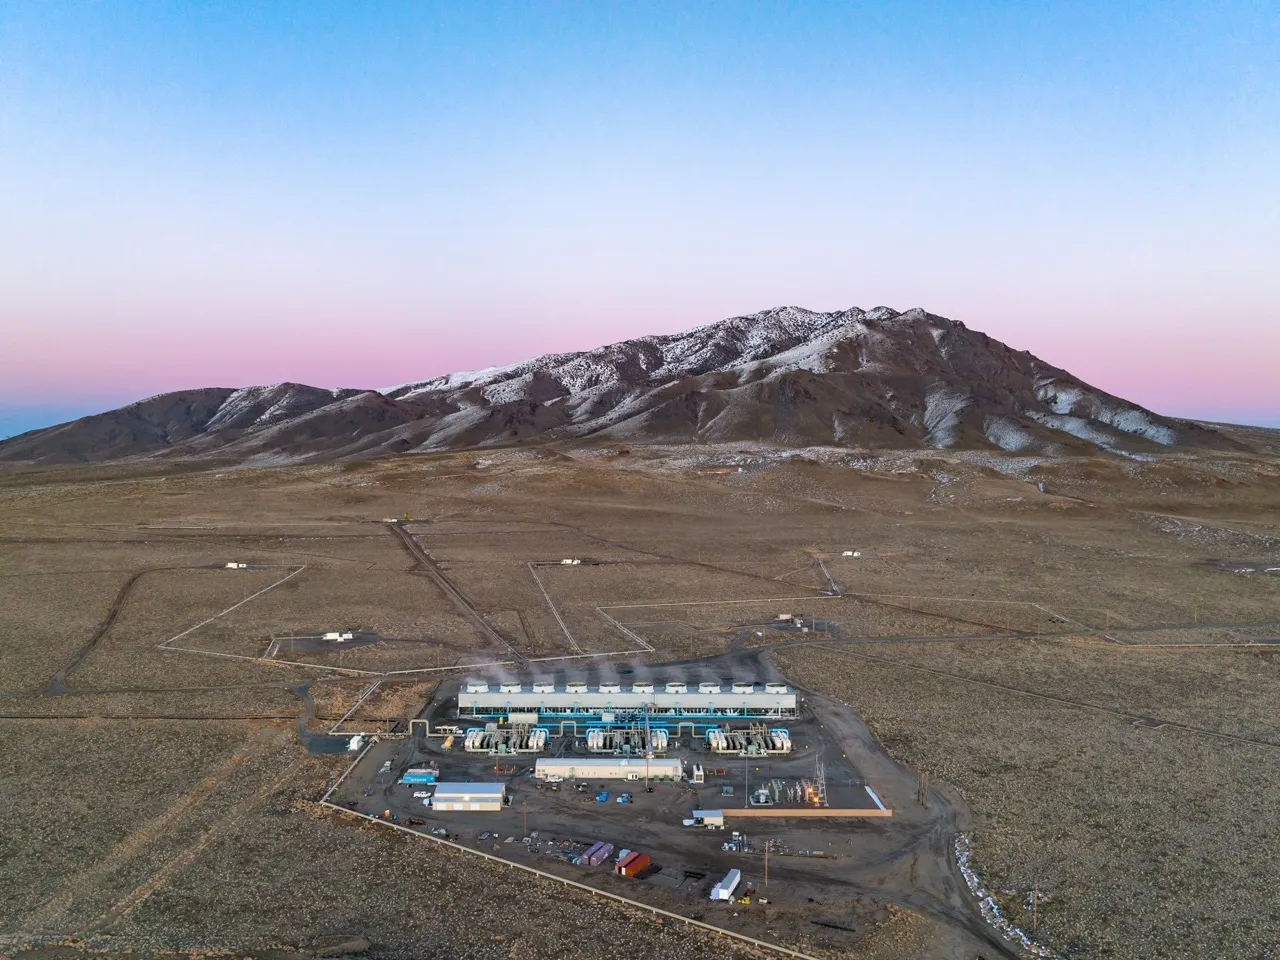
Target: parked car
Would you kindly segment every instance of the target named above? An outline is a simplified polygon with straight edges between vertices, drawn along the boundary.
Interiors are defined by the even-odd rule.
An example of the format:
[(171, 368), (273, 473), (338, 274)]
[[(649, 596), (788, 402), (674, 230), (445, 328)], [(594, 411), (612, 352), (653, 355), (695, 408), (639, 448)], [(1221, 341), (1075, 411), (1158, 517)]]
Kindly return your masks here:
[(428, 791), (417, 791), (413, 793), (413, 799), (420, 799), (430, 797), (432, 794)]

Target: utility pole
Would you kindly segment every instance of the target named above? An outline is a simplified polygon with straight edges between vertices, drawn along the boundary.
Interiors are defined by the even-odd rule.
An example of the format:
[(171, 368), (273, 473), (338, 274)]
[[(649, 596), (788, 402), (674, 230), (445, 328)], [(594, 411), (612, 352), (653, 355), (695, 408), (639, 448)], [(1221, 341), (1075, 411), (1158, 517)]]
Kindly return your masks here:
[(522, 800), (523, 822), (523, 835), (528, 837), (527, 812), (527, 798)]
[(764, 886), (768, 887), (768, 873), (769, 853), (772, 842), (772, 840), (766, 840), (765, 847), (764, 874)]
[(748, 767), (749, 758), (744, 755), (744, 809), (748, 807), (749, 790)]

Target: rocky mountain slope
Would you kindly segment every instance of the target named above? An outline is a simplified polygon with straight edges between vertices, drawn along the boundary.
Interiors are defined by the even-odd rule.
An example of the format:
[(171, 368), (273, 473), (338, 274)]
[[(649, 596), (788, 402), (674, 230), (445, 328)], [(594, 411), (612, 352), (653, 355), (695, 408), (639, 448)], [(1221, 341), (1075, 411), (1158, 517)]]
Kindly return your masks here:
[(728, 319), (679, 334), (643, 337), (580, 353), (552, 354), (510, 366), (442, 376), (385, 390), (326, 390), (292, 383), (242, 389), (209, 388), (159, 395), (110, 412), (31, 432), (0, 443), (0, 461), (73, 462), (156, 456), (231, 459), (322, 459), (551, 440), (650, 442), (713, 441), (870, 447), (977, 447), (1051, 455), (1075, 452), (1155, 452), (1176, 445), (1233, 446), (1237, 443), (1200, 424), (1166, 418), (1090, 386), (1067, 372), (955, 322), (916, 308), (902, 313), (886, 307), (825, 313), (787, 307)]

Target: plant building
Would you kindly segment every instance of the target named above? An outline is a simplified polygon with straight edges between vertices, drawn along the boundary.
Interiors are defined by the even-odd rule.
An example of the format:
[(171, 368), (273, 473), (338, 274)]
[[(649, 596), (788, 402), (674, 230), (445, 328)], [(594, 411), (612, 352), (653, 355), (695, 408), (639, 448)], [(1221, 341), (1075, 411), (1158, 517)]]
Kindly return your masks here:
[(539, 779), (554, 776), (570, 779), (608, 779), (639, 780), (645, 778), (679, 780), (683, 775), (682, 761), (675, 759), (658, 758), (648, 759), (632, 757), (627, 758), (584, 757), (580, 758), (540, 758), (536, 761), (534, 776)]
[(431, 802), (432, 809), (438, 811), (499, 811), (503, 808), (505, 795), (505, 785), (500, 782), (454, 782), (437, 784)]

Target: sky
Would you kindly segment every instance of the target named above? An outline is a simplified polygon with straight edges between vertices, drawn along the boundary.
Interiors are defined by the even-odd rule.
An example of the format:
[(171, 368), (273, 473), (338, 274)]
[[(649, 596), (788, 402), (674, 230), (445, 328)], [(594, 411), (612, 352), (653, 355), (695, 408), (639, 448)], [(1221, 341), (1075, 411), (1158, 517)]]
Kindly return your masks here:
[(1032, 352), (1100, 387), (1168, 414), (1280, 426), (1280, 4), (1268, 2), (1090, 2), (572, 3), (298, 3), (0, 2), (0, 437), (176, 389), (292, 381), (373, 388), (692, 326), (789, 303), (817, 310), (921, 306)]

